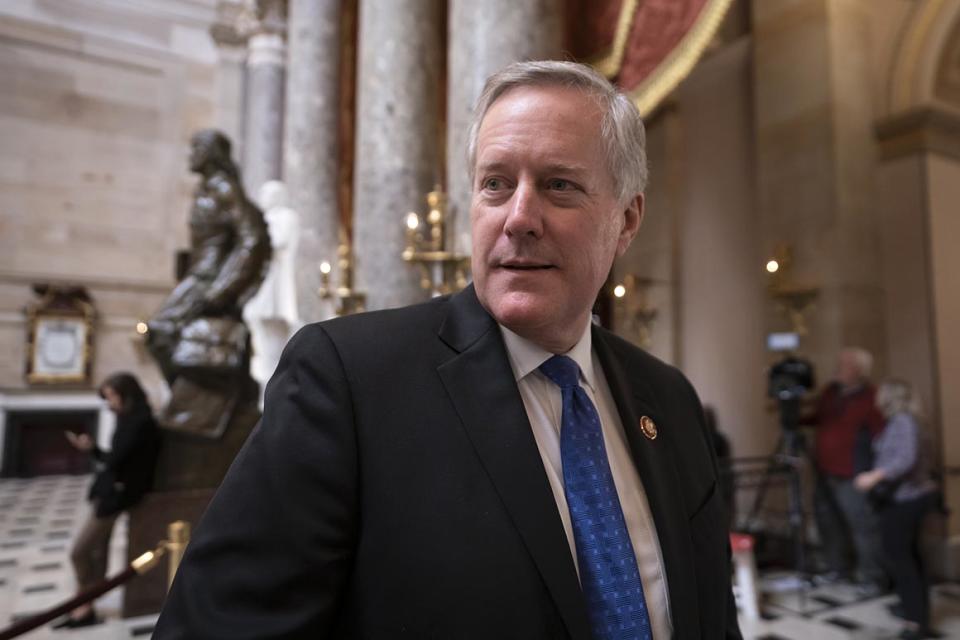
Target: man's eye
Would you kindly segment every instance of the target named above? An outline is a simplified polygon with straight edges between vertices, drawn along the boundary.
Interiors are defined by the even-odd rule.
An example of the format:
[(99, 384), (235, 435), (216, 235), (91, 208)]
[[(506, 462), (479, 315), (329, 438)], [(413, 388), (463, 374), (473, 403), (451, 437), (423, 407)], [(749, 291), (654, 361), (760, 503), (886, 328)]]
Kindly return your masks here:
[(496, 191), (502, 189), (504, 186), (504, 181), (498, 178), (487, 178), (482, 184), (482, 189), (490, 191)]
[(553, 190), (562, 191), (566, 191), (574, 188), (574, 184), (569, 181), (564, 179), (555, 178), (548, 180), (547, 185), (548, 189)]

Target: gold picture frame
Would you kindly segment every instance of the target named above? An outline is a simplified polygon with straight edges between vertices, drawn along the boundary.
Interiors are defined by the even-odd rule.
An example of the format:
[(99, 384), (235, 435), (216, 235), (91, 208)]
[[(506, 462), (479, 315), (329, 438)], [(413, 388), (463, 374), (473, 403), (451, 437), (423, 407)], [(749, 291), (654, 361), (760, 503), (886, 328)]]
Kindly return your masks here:
[(87, 299), (69, 294), (75, 292), (50, 288), (45, 290), (41, 301), (27, 310), (27, 336), (25, 374), (27, 383), (33, 385), (87, 385), (92, 376), (94, 329), (94, 309)]

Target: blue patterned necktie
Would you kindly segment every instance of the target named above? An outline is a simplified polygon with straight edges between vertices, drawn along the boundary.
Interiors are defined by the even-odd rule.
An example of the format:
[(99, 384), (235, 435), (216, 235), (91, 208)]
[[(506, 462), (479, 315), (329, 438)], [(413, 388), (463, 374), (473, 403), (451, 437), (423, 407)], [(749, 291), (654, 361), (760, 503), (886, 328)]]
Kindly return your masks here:
[(560, 387), (562, 396), (561, 453), (564, 487), (573, 529), (582, 589), (585, 596), (595, 637), (599, 640), (652, 639), (652, 632), (635, 556), (606, 454), (599, 416), (591, 400), (579, 384), (579, 365), (567, 356), (554, 356), (540, 366), (540, 371)]

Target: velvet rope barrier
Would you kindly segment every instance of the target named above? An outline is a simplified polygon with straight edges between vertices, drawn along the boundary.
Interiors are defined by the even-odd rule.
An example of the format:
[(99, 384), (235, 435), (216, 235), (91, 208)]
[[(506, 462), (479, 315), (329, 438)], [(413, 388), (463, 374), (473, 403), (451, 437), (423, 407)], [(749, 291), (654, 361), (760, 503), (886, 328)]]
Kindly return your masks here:
[(135, 576), (143, 574), (152, 569), (166, 552), (166, 543), (162, 543), (155, 550), (146, 552), (131, 562), (126, 569), (82, 591), (72, 598), (46, 611), (20, 621), (0, 631), (0, 640), (10, 640), (47, 623), (58, 617), (66, 614), (77, 607), (90, 602), (118, 586), (127, 582)]

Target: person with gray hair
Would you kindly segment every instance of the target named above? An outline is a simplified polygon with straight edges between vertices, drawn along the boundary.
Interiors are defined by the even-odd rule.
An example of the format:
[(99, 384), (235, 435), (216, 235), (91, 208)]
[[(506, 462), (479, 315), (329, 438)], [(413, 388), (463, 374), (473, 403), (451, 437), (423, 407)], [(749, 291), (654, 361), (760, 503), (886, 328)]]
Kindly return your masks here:
[(925, 572), (919, 546), (920, 534), (925, 516), (934, 510), (938, 502), (937, 488), (932, 478), (932, 449), (919, 424), (919, 402), (909, 384), (900, 380), (891, 379), (883, 382), (878, 389), (875, 402), (888, 422), (874, 443), (875, 457), (873, 469), (857, 474), (854, 483), (857, 489), (872, 497), (879, 514), (881, 539), (885, 558), (897, 592), (906, 624), (902, 638), (929, 638), (930, 627), (929, 581)]
[(572, 62), (529, 62), (513, 64), (488, 79), (477, 106), (470, 142), (473, 285), (454, 295), (410, 307), (366, 313), (306, 326), (290, 341), (267, 388), (263, 419), (238, 457), (195, 532), (157, 625), (154, 638), (502, 638), (590, 640), (740, 638), (730, 581), (729, 545), (715, 459), (699, 400), (683, 374), (591, 322), (591, 309), (616, 259), (629, 247), (643, 219), (646, 172), (643, 123), (635, 106), (593, 69)]
[(883, 426), (883, 418), (875, 405), (875, 389), (869, 380), (873, 359), (869, 352), (859, 347), (846, 347), (839, 353), (835, 376), (817, 400), (815, 413), (803, 422), (815, 425), (814, 461), (817, 473), (814, 503), (817, 526), (827, 572), (827, 579), (854, 579), (863, 595), (876, 595), (886, 589), (888, 580), (880, 562), (880, 544), (877, 520), (864, 495), (853, 486), (854, 475), (872, 467), (872, 442)]
[(520, 87), (554, 85), (558, 84), (582, 90), (596, 102), (601, 111), (600, 136), (605, 152), (608, 170), (614, 182), (614, 190), (619, 201), (623, 202), (645, 191), (648, 178), (645, 128), (637, 108), (627, 97), (591, 68), (581, 65), (551, 61), (532, 61), (507, 67), (494, 76), (495, 81), (488, 82), (478, 99), (469, 131), (467, 150), (467, 168), (472, 181), (476, 176), (477, 142), (481, 123), (493, 103), (509, 90)]

